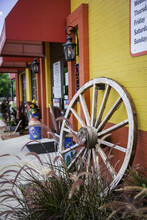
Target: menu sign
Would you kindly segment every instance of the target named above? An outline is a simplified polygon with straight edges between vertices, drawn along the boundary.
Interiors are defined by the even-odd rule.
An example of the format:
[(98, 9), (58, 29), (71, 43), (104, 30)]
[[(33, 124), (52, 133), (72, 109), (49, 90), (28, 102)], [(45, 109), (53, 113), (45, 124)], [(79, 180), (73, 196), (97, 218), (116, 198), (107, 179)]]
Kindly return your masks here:
[(53, 64), (53, 76), (54, 78), (53, 77), (54, 83), (54, 98), (61, 98), (61, 62), (59, 61)]
[(142, 55), (147, 54), (147, 0), (130, 0), (130, 49), (131, 54), (133, 57)]

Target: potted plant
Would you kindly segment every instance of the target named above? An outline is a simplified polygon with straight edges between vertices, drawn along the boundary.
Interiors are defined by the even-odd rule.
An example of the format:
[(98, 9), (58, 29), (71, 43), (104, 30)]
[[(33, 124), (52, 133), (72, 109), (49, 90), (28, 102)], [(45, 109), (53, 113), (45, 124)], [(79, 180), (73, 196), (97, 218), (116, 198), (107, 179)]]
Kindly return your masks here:
[(29, 128), (30, 139), (33, 140), (37, 139), (41, 139), (41, 128), (38, 126), (37, 125), (41, 124), (39, 120), (40, 118), (39, 113), (39, 109), (36, 103), (36, 102), (35, 98), (30, 105), (30, 108), (28, 112)]
[(8, 98), (4, 100), (3, 100), (1, 104), (0, 109), (4, 123), (6, 124), (6, 129), (9, 131), (14, 131), (16, 127), (18, 122), (17, 117), (17, 112), (15, 108), (11, 107), (10, 103)]

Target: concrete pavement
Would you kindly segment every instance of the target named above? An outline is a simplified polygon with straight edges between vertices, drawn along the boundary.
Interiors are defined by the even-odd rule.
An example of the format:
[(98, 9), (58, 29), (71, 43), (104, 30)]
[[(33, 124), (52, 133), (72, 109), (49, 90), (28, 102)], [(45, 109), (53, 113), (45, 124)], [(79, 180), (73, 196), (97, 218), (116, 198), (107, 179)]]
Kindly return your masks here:
[[(40, 171), (45, 170), (47, 165), (45, 166), (40, 164), (39, 160), (34, 156), (32, 155), (26, 155), (30, 152), (29, 151), (26, 146), (22, 151), (23, 146), (30, 141), (30, 139), (29, 135), (23, 135), (15, 138), (11, 138), (6, 140), (2, 140), (1, 137), (3, 129), (4, 131), (5, 125), (1, 120), (0, 122), (0, 133), (1, 131), (0, 138), (0, 175), (5, 171), (9, 169), (14, 169), (18, 170), (18, 167), (12, 166), (15, 165), (23, 165), (29, 163), (36, 168), (36, 170), (42, 172)], [(53, 152), (55, 153), (51, 153), (47, 154), (48, 153), (43, 154), (39, 154), (39, 156), (43, 163), (44, 162), (49, 163), (49, 154), (52, 162), (57, 155), (57, 153)], [(7, 209), (5, 206), (1, 205), (0, 206), (0, 213), (2, 210), (6, 211)], [(13, 207), (16, 205), (14, 201), (10, 203)], [(15, 177), (11, 175), (7, 177), (11, 179)], [(8, 156), (1, 156), (3, 155), (7, 155), (8, 153)], [(42, 142), (45, 139), (41, 139)], [(3, 189), (6, 189), (6, 186), (4, 186), (5, 188)], [(2, 185), (1, 190), (3, 187)], [(22, 183), (25, 184), (27, 183)]]
[[(5, 133), (3, 133), (4, 129), (5, 129), (5, 125), (3, 121), (1, 119), (0, 122), (0, 155), (7, 154), (11, 154), (19, 156), (23, 158), (29, 151), (26, 146), (22, 151), (23, 146), (29, 142), (30, 140), (30, 136), (28, 135), (22, 135), (15, 138), (11, 138), (6, 140), (2, 140), (1, 137), (1, 135), (5, 135)], [(39, 155), (42, 159), (46, 154), (39, 154)], [(0, 170), (3, 164), (4, 165), (5, 164), (1, 163), (1, 158), (0, 161)], [(43, 142), (45, 139), (41, 139), (40, 142)], [(48, 140), (50, 140), (51, 139), (46, 139)], [(6, 163), (6, 158), (5, 161)], [(10, 163), (10, 158), (9, 161)], [(52, 153), (51, 154), (52, 156)]]

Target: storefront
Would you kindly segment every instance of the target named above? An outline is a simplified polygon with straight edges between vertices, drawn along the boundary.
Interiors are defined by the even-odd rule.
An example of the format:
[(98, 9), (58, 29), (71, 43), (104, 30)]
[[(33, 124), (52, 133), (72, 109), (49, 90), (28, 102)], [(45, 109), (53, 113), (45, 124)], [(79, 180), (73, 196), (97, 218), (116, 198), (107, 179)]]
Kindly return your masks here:
[[(127, 89), (131, 96), (135, 104), (138, 124), (138, 139), (135, 157), (134, 164), (139, 164), (145, 168), (147, 168), (147, 161), (146, 163), (147, 153), (146, 149), (147, 139), (146, 137), (147, 133), (146, 102), (146, 97), (147, 87), (146, 83), (147, 79), (147, 48), (145, 27), (146, 23), (146, 7), (147, 1), (135, 1), (131, 0), (126, 2), (122, 1), (108, 1), (110, 0), (101, 1), (97, 0), (89, 1), (90, 0), (82, 1), (71, 0), (71, 13), (67, 18), (67, 24), (78, 28), (79, 32), (79, 54), (80, 76), (80, 87), (89, 80), (99, 77), (103, 77), (110, 78), (117, 81)], [(69, 62), (68, 67), (70, 89), (69, 92), (69, 97), (72, 98), (74, 91), (73, 78), (74, 66), (74, 62)], [(121, 141), (127, 141), (127, 136), (126, 127), (123, 132), (115, 131), (117, 136), (121, 137)], [(120, 116), (109, 122), (116, 124), (123, 113), (120, 113)], [(92, 94), (90, 94), (90, 103), (92, 103)], [(87, 14), (84, 16), (84, 10), (87, 10)], [(116, 138), (116, 143), (119, 138)], [(141, 39), (137, 41), (134, 39)], [(83, 15), (83, 21), (81, 20)]]
[[(25, 0), (27, 1), (19, 0), (18, 2), (6, 19), (5, 24), (0, 42), (0, 50), (1, 56), (15, 56), (37, 58), (40, 68), (37, 74), (33, 75), (29, 66), (31, 62), (27, 62), (28, 67), (23, 70), (26, 72), (19, 71), (19, 66), (11, 66), (11, 71), (16, 69), (16, 93), (18, 106), (25, 100), (28, 102), (35, 98), (37, 100), (41, 113), (42, 122), (48, 126), (51, 126), (51, 120), (49, 114), (49, 106), (52, 106), (56, 117), (60, 116), (66, 109), (70, 101), (78, 89), (87, 82), (92, 79), (100, 77), (110, 78), (118, 82), (125, 87), (130, 94), (136, 107), (138, 126), (138, 139), (135, 159), (134, 164), (140, 164), (147, 169), (147, 164), (146, 160), (147, 154), (146, 148), (147, 140), (146, 136), (147, 134), (146, 97), (147, 88), (146, 84), (147, 78), (147, 55), (146, 43), (143, 50), (138, 47), (139, 43), (145, 42), (145, 28), (137, 26), (145, 23), (147, 19), (145, 13), (146, 1), (136, 1), (136, 3), (132, 0), (128, 1), (92, 0), (75, 0), (53, 1), (45, 0), (43, 4), (38, 0)], [(73, 62), (65, 62), (62, 45), (66, 40), (65, 27), (69, 25), (73, 27), (78, 31), (79, 47), (79, 54)], [(120, 137), (121, 141), (127, 141), (127, 125), (122, 132), (115, 131), (116, 137)], [(89, 110), (92, 102), (92, 93), (91, 91), (84, 96)], [(77, 111), (82, 119), (85, 120), (81, 105), (77, 99)], [(112, 124), (117, 124), (120, 118), (124, 116), (124, 113), (120, 111), (120, 115), (108, 122)], [(141, 16), (142, 20), (136, 19), (133, 16), (134, 9), (138, 11), (136, 16)], [(79, 126), (74, 116), (71, 121), (75, 126)], [(76, 34), (72, 33), (73, 42), (77, 42)], [(131, 19), (135, 19), (135, 23), (131, 24)], [(138, 32), (133, 32), (132, 25)], [(109, 103), (114, 102), (111, 97)], [(5, 68), (1, 66), (0, 71)], [(26, 86), (26, 97), (25, 94), (25, 84)], [(34, 11), (33, 18), (31, 12)], [(11, 30), (15, 26), (14, 32)], [(137, 33), (135, 37), (132, 33)], [(136, 44), (132, 46), (132, 41)], [(131, 7), (134, 4), (135, 9)], [(103, 90), (99, 92), (103, 93)]]

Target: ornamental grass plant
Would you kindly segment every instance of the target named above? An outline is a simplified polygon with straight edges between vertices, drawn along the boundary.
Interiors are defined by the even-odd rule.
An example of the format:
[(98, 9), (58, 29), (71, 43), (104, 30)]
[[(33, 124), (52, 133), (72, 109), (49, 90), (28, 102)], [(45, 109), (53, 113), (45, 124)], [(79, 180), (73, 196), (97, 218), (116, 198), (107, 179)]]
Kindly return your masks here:
[[(23, 220), (31, 220), (36, 219), (40, 220), (55, 219), (76, 219), (95, 219), (102, 220), (113, 219), (117, 220), (134, 219), (138, 220), (147, 219), (147, 189), (144, 185), (144, 180), (141, 186), (120, 185), (113, 190), (104, 193), (105, 188), (108, 186), (105, 178), (100, 180), (98, 173), (93, 170), (93, 172), (82, 171), (71, 173), (68, 171), (66, 165), (61, 157), (57, 155), (52, 164), (50, 156), (48, 156), (48, 161), (42, 161), (38, 155), (34, 153), (29, 153), (25, 155), (35, 157), (39, 164), (39, 167), (32, 164), (17, 157), (20, 161), (21, 165), (12, 165), (11, 167), (5, 167), (1, 170), (0, 181), (0, 206), (4, 209), (0, 213), (0, 219)], [(9, 157), (9, 155), (3, 155), (0, 157)], [(18, 170), (14, 169), (17, 166)]]
[[(13, 220), (53, 220), (57, 219), (62, 220), (106, 220), (110, 219), (119, 220), (124, 220), (131, 219), (138, 220), (147, 219), (147, 194), (146, 175), (142, 176), (142, 173), (138, 172), (135, 168), (132, 175), (132, 168), (129, 169), (123, 182), (116, 188), (110, 191), (109, 188), (109, 184), (105, 175), (105, 169), (101, 169), (103, 173), (100, 173), (95, 167), (94, 163), (89, 172), (85, 169), (87, 161), (79, 157), (75, 166), (75, 170), (72, 172), (68, 170), (65, 162), (61, 156), (60, 156), (57, 151), (54, 160), (49, 153), (45, 159), (34, 152), (30, 152), (26, 154), (26, 160), (20, 158), (16, 155), (17, 163), (4, 167), (0, 170), (0, 219)], [(40, 125), (48, 131), (52, 135), (56, 142), (58, 142), (56, 135), (49, 129), (46, 126)], [(35, 163), (27, 161), (27, 157), (35, 158)], [(0, 155), (0, 159), (4, 157), (9, 158), (10, 154)], [(130, 186), (130, 180), (133, 181), (134, 185)], [(56, 120), (53, 117), (54, 123), (56, 127)], [(110, 153), (108, 160), (112, 158)], [(80, 167), (78, 163), (82, 163)], [(80, 150), (80, 146), (77, 150)], [(140, 181), (138, 186), (138, 180)]]
[[(6, 219), (17, 219), (21, 220), (25, 219), (30, 220), (37, 219), (39, 220), (56, 219), (107, 219), (109, 211), (104, 210), (98, 208), (109, 200), (109, 193), (102, 197), (102, 192), (105, 186), (98, 181), (97, 173), (84, 172), (71, 174), (67, 169), (61, 157), (56, 157), (53, 164), (48, 162), (42, 162), (38, 155), (34, 153), (29, 153), (30, 156), (35, 156), (39, 162), (41, 166), (40, 170), (32, 164), (27, 163), (26, 161), (24, 165), (18, 165), (18, 170), (16, 171), (13, 166), (8, 170), (3, 169), (1, 173), (0, 187), (1, 185), (0, 193), (1, 207), (5, 207), (4, 211), (1, 211), (0, 216)], [(60, 168), (56, 164), (60, 160)], [(4, 155), (1, 157), (6, 157), (10, 155)]]

